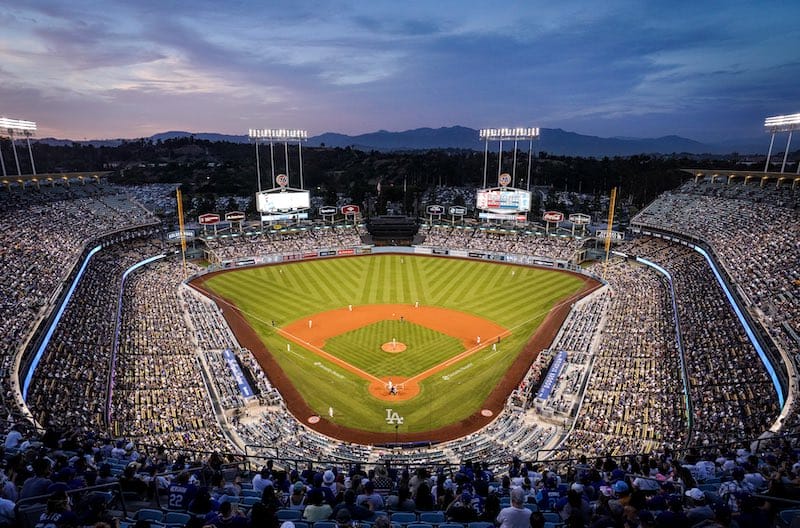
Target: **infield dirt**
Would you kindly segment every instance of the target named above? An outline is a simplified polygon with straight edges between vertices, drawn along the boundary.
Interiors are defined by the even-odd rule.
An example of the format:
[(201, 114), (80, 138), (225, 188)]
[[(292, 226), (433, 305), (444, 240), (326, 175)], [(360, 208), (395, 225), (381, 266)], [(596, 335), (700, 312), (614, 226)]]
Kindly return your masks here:
[[(602, 285), (589, 277), (569, 273), (583, 281), (581, 290), (561, 302), (549, 312), (502, 379), (473, 414), (456, 423), (429, 431), (409, 433), (387, 433), (364, 431), (341, 426), (322, 417), (316, 424), (309, 424), (307, 418), (318, 415), (308, 405), (243, 315), (230, 300), (222, 298), (205, 288), (204, 282), (227, 269), (199, 277), (189, 284), (216, 301), (228, 324), (242, 346), (248, 348), (269, 375), (270, 382), (278, 389), (290, 411), (299, 420), (320, 433), (348, 442), (367, 444), (388, 444), (398, 442), (441, 442), (461, 437), (477, 430), (491, 422), (502, 410), (508, 395), (522, 380), (528, 369), (541, 350), (549, 347), (567, 316), (573, 303)], [(325, 332), (332, 332), (328, 337), (344, 333), (344, 329), (328, 329), (320, 322), (319, 314), (309, 317), (314, 323), (309, 330), (306, 318), (297, 322), (298, 327), (309, 331), (318, 330), (323, 344)], [(376, 378), (376, 390), (384, 391), (386, 379)], [(403, 317), (408, 317), (416, 309), (409, 305)], [(485, 416), (481, 410), (490, 410), (493, 416)], [(481, 335), (471, 329), (469, 336)], [(401, 378), (392, 378), (393, 382), (402, 383)], [(506, 329), (496, 325), (500, 330), (495, 336)], [(397, 311), (391, 312), (400, 317)], [(360, 323), (356, 328), (364, 325)]]

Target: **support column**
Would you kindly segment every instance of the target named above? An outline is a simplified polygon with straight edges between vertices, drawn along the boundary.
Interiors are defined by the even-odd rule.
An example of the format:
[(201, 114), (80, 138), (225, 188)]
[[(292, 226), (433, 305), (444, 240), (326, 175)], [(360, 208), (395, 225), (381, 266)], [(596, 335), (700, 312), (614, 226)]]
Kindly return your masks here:
[(270, 150), (271, 172), (271, 176), (272, 180), (271, 183), (272, 187), (276, 187), (275, 178), (275, 171), (274, 152), (274, 148), (273, 141), (274, 140), (270, 139)]
[(764, 172), (768, 172), (769, 163), (770, 163), (771, 154), (774, 142), (775, 137), (775, 133), (773, 132), (771, 136), (770, 146), (768, 152), (765, 164)]
[(488, 138), (485, 142), (485, 156), (484, 160), (483, 183), (484, 190), (487, 186), (487, 181), (488, 159), (488, 149), (489, 143)]
[(516, 138), (514, 141), (513, 159), (512, 172), (512, 182), (511, 187), (516, 187), (517, 186), (516, 177), (515, 178), (516, 172), (517, 147), (518, 141)]
[(285, 147), (285, 173), (287, 177), (288, 183), (289, 181), (288, 186), (291, 187), (289, 178), (289, 173), (288, 150), (288, 141), (285, 141), (284, 145)]
[(4, 178), (7, 177), (7, 173), (2, 153), (2, 142), (0, 139), (0, 164), (2, 167), (2, 173)]
[(255, 138), (255, 146), (256, 166), (257, 170), (258, 188), (258, 193), (262, 192), (262, 185), (260, 167), (260, 162), (258, 144), (258, 138)]
[(32, 173), (35, 177), (36, 173), (37, 175), (35, 165), (30, 142), (30, 135), (26, 133), (27, 148), (28, 146), (29, 153), (32, 169)]
[(298, 140), (299, 157), (300, 173), (300, 189), (303, 189), (304, 182), (303, 181), (303, 171), (302, 150), (302, 140)]
[(787, 160), (790, 144), (792, 137), (792, 130), (790, 130), (789, 133), (786, 147), (780, 172), (783, 173), (784, 171)]
[(503, 146), (502, 139), (499, 142), (498, 166), (498, 170), (497, 174), (498, 178), (497, 185), (499, 185), (499, 177), (501, 173), (502, 161), (502, 144)]
[(528, 160), (527, 173), (527, 179), (526, 190), (530, 192), (531, 163), (532, 165), (532, 152), (533, 138), (531, 138), (529, 144)]
[(15, 145), (15, 140), (13, 135), (13, 131), (10, 130), (10, 138), (13, 152), (15, 160), (17, 171), (18, 176), (21, 176), (21, 171), (18, 157)]

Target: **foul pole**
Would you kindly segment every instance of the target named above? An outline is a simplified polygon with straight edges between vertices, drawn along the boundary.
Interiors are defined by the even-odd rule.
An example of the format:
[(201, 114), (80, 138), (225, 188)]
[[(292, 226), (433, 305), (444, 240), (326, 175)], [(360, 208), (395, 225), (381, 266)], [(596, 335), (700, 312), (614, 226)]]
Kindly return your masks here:
[(616, 193), (617, 189), (615, 186), (611, 192), (610, 198), (608, 220), (605, 243), (605, 256), (602, 279), (606, 279), (606, 271), (610, 252), (611, 242), (611, 238), (613, 227), (613, 223), (615, 207)]
[(186, 241), (184, 227), (184, 219), (182, 203), (182, 195), (179, 187), (176, 191), (177, 206), (179, 226), (181, 249), (182, 257), (183, 273), (184, 281), (187, 277), (186, 260)]

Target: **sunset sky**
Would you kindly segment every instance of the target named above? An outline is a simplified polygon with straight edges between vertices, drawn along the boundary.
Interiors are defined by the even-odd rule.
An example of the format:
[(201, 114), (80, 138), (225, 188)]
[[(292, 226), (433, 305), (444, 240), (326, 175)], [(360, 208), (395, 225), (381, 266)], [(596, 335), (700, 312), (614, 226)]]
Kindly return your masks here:
[(760, 136), (764, 116), (800, 112), (800, 1), (647, 1), (643, 0), (478, 2), (474, 1), (242, 1), (32, 1), (0, 4), (0, 116), (38, 121), (38, 135), (82, 139), (146, 136), (168, 130), (245, 134), (248, 128), (305, 128), (312, 135), (330, 131), (350, 134), (439, 126), (541, 126), (603, 136), (652, 137), (675, 134), (703, 141)]

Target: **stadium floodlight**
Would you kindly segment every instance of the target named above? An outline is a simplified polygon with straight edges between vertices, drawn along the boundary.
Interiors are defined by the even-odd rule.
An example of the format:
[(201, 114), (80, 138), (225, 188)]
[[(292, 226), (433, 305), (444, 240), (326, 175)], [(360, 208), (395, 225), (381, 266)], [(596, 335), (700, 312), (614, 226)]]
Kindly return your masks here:
[(489, 141), (517, 140), (534, 139), (540, 138), (540, 129), (537, 127), (517, 127), (515, 128), (497, 128), (481, 129), (479, 133), (480, 140)]
[(791, 131), (800, 128), (800, 113), (796, 113), (798, 114), (773, 116), (765, 119), (764, 126), (769, 132), (780, 132)]
[(0, 131), (5, 130), (26, 133), (34, 133), (37, 129), (36, 122), (0, 117)]
[(289, 166), (288, 143), (298, 141), (299, 172), (300, 182), (299, 188), (303, 190), (303, 173), (302, 150), (302, 142), (308, 140), (308, 131), (300, 129), (268, 129), (249, 129), (248, 135), (253, 141), (255, 145), (257, 177), (258, 181), (258, 192), (262, 192), (260, 162), (258, 146), (260, 141), (265, 141), (269, 143), (270, 149), (271, 173), (273, 186), (276, 180), (275, 172), (274, 149), (274, 142), (280, 142), (284, 143), (285, 160), (285, 175), (289, 178)]
[(529, 140), (527, 189), (530, 190), (530, 176), (531, 162), (533, 147), (533, 141), (540, 138), (540, 129), (537, 127), (516, 127), (512, 128), (492, 128), (480, 129), (479, 134), (480, 140), (485, 141), (485, 155), (483, 189), (487, 184), (488, 156), (489, 141), (499, 141), (498, 170), (498, 184), (502, 171), (502, 153), (503, 141), (509, 141), (513, 140), (514, 144), (513, 154), (512, 177), (512, 182), (516, 182), (516, 168), (517, 146), (518, 141), (523, 140)]
[(304, 141), (308, 140), (308, 133), (306, 130), (292, 129), (249, 129), (249, 137), (252, 139), (259, 139), (277, 141)]
[[(771, 133), (771, 140), (770, 145), (766, 159), (764, 172), (768, 171), (773, 146), (776, 132), (789, 132), (787, 143), (780, 172), (783, 173), (785, 169), (793, 131), (800, 128), (800, 113), (795, 113), (797, 114), (773, 116), (765, 119), (764, 126), (767, 132)], [(800, 171), (800, 163), (798, 169)]]
[[(0, 117), (0, 136), (6, 135), (10, 138), (16, 164), (17, 174), (21, 176), (21, 171), (15, 143), (15, 133), (19, 133), (26, 138), (31, 162), (32, 174), (36, 176), (36, 171), (30, 143), (30, 138), (37, 129), (36, 122), (23, 120)], [(0, 153), (0, 164), (2, 168), (3, 177), (8, 177), (1, 151)]]

